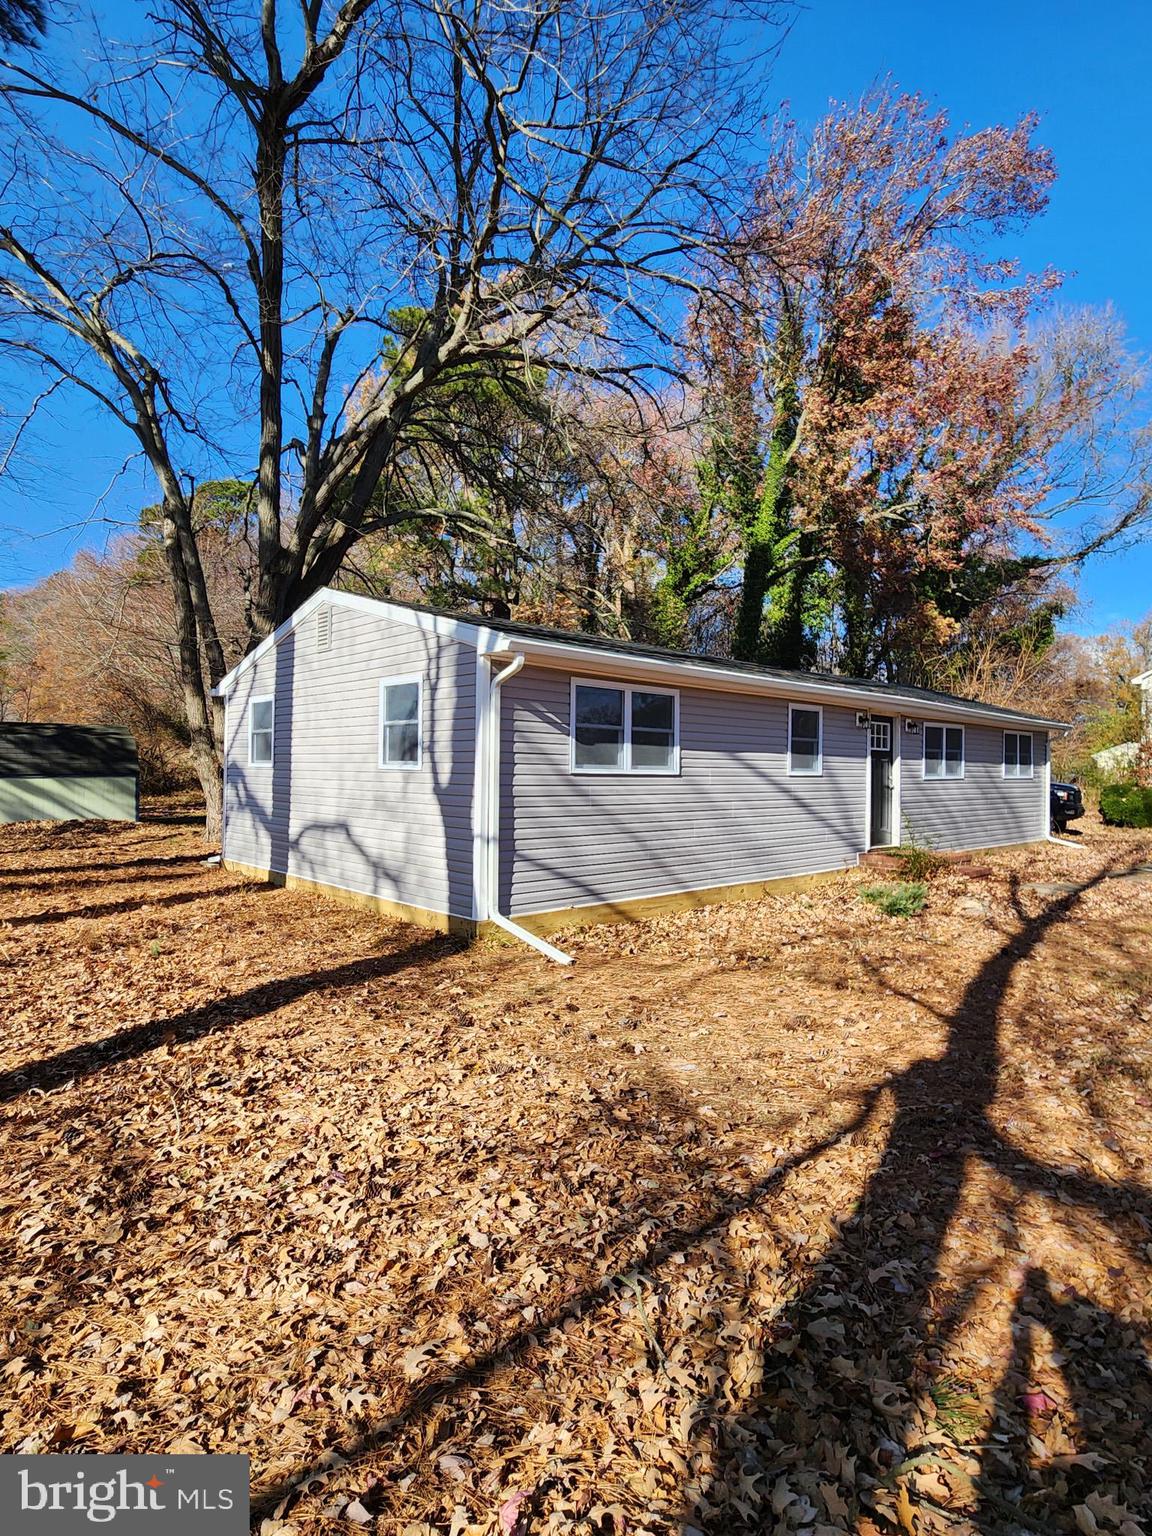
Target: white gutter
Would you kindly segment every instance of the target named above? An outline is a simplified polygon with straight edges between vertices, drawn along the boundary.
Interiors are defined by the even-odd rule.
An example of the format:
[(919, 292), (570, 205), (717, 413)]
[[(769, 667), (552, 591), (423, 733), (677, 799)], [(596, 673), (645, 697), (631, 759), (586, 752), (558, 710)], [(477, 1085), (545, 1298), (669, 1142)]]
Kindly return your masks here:
[[(572, 957), (514, 922), (499, 911), (499, 896), (501, 711), (501, 686), (523, 668), (526, 659), (523, 654), (514, 654), (506, 666), (491, 676), (485, 712), (485, 737), (487, 780), (484, 874), (481, 905), (478, 917), (493, 923), (507, 933), (532, 947), (556, 964), (571, 965)], [(491, 662), (497, 660), (497, 653), (489, 653), (486, 659)]]

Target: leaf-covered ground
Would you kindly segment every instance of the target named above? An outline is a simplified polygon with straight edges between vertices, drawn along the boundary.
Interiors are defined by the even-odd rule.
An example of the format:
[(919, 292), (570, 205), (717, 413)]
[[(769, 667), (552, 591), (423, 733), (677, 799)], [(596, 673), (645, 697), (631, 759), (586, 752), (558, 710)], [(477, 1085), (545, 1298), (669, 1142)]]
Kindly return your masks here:
[(205, 866), (194, 818), (157, 814), (134, 829), (98, 825), (0, 828), (2, 1450), (240, 1450), (252, 1456), (255, 1525), (267, 1533), (626, 1533), (1144, 1531), (1152, 1502), (1152, 878), (1115, 876), (1152, 859), (1152, 837), (1086, 827), (1077, 846), (992, 854), (990, 880), (936, 879), (921, 916), (892, 920), (859, 900), (860, 874), (800, 895), (568, 936), (570, 974), (517, 947), (472, 950), (296, 892), (266, 889)]

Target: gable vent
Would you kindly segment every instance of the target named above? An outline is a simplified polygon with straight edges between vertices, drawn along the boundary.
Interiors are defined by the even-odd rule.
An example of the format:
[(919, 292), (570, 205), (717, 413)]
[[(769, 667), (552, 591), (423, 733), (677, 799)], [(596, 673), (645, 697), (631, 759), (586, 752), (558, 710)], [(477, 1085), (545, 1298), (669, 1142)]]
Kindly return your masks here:
[(332, 606), (324, 606), (318, 610), (316, 620), (316, 650), (322, 652), (330, 650), (332, 634)]

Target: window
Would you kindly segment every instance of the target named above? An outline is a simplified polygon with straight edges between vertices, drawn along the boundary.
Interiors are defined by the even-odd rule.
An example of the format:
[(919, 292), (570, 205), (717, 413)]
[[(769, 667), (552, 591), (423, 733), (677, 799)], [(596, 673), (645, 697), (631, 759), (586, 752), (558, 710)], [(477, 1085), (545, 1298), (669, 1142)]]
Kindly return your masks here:
[(960, 779), (964, 777), (964, 728), (959, 726), (934, 725), (925, 723), (924, 727), (923, 774), (924, 779)]
[(678, 715), (679, 696), (673, 691), (620, 687), (605, 684), (573, 681), (571, 705), (572, 732), (571, 765), (575, 772), (624, 772), (676, 774), (679, 770)]
[(1033, 737), (1031, 733), (1006, 732), (1004, 738), (1003, 774), (1005, 778), (1016, 778), (1031, 779), (1033, 775)]
[(790, 775), (822, 775), (822, 710), (817, 707), (813, 708), (789, 705), (789, 756), (788, 771)]
[(870, 736), (870, 746), (872, 751), (885, 752), (891, 750), (891, 721), (872, 721), (869, 726)]
[(641, 771), (672, 771), (675, 765), (676, 743), (676, 697), (670, 693), (634, 690), (630, 695), (631, 711), (631, 769)]
[(249, 764), (254, 765), (271, 765), (273, 761), (274, 719), (274, 700), (272, 696), (252, 698), (249, 707)]
[(415, 677), (384, 679), (380, 685), (380, 761), (383, 768), (418, 769), (421, 763), (421, 680)]

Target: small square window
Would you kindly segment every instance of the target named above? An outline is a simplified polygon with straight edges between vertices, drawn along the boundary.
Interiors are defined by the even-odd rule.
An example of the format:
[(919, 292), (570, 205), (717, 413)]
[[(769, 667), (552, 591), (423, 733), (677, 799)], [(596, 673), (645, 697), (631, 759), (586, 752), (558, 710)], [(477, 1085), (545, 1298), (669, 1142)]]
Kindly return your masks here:
[(871, 750), (879, 752), (888, 752), (891, 747), (891, 723), (887, 721), (871, 721), (869, 728)]
[(249, 707), (249, 761), (251, 765), (263, 766), (272, 765), (274, 750), (274, 699), (270, 696), (251, 699)]
[(417, 677), (382, 680), (380, 687), (381, 706), (380, 751), (381, 767), (416, 769), (420, 767), (422, 750), (421, 723), (421, 683)]

